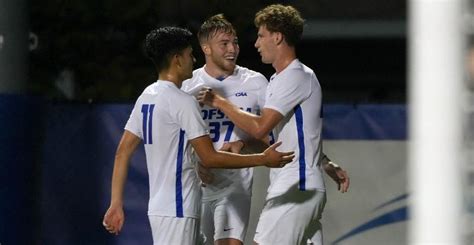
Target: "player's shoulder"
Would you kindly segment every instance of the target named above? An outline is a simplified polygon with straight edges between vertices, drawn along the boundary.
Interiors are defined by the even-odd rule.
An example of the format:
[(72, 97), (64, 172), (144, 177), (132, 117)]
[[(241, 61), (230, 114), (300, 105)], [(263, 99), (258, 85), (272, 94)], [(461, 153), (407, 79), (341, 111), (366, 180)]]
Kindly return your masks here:
[(158, 93), (159, 89), (159, 85), (158, 81), (156, 81), (149, 85), (144, 89), (139, 97), (139, 99), (142, 99), (152, 97)]
[(196, 107), (197, 102), (195, 98), (189, 94), (177, 88), (176, 89), (172, 89), (168, 92), (170, 93), (163, 94), (163, 97), (165, 97), (167, 101), (166, 103), (168, 107), (169, 107), (171, 111), (185, 111), (189, 109), (189, 108), (193, 108)]
[(236, 66), (237, 72), (239, 75), (240, 76), (245, 76), (250, 77), (256, 79), (262, 79), (266, 80), (265, 76), (259, 72), (256, 71), (248, 68), (246, 67), (240, 66)]
[(184, 81), (183, 81), (181, 89), (182, 90), (188, 93), (192, 94), (195, 89), (204, 85), (204, 83), (205, 79), (203, 79), (203, 75), (204, 69), (202, 66), (201, 68), (195, 69), (193, 72), (192, 77)]
[(146, 87), (141, 96), (154, 97), (161, 100), (162, 99), (168, 99), (185, 98), (189, 97), (192, 99), (190, 95), (183, 91), (179, 89), (176, 85), (171, 82), (158, 80), (158, 81)]
[(176, 98), (171, 98), (171, 96), (166, 96), (172, 99), (189, 100), (194, 100), (194, 97), (193, 97), (188, 93), (187, 92), (182, 90), (183, 89), (176, 88), (175, 90), (174, 88), (170, 90), (170, 95), (176, 96)]
[(268, 82), (267, 78), (261, 73), (250, 69), (246, 67), (238, 66), (236, 67), (238, 75), (243, 79), (241, 80), (249, 80), (250, 82), (255, 84), (260, 87), (263, 86), (267, 86)]
[(281, 75), (286, 78), (290, 78), (293, 80), (305, 81), (314, 79), (315, 77), (316, 79), (315, 74), (313, 70), (299, 61), (300, 60), (294, 60), (289, 66), (287, 70), (281, 74)]
[(307, 66), (300, 61), (298, 60), (295, 61), (294, 70), (297, 72), (303, 75), (309, 76), (313, 76), (315, 73), (313, 69)]
[(157, 100), (161, 102), (161, 101), (165, 100), (159, 96), (161, 90), (159, 81), (155, 81), (155, 82), (149, 85), (145, 88), (137, 99), (136, 102), (136, 104), (148, 103), (156, 102)]

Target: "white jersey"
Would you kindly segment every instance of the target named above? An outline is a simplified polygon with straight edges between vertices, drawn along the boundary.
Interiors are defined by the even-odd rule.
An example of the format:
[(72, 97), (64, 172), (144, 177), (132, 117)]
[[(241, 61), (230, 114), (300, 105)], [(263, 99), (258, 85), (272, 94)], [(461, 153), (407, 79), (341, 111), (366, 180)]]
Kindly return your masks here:
[[(211, 87), (215, 91), (236, 105), (250, 113), (259, 114), (264, 105), (265, 93), (268, 83), (266, 79), (262, 74), (240, 66), (236, 66), (234, 73), (221, 81), (210, 76), (203, 67), (195, 70), (192, 78), (183, 82), (182, 90), (195, 96), (203, 86)], [(203, 200), (213, 200), (226, 195), (233, 191), (238, 191), (250, 193), (253, 173), (253, 169), (247, 168), (245, 169), (213, 169), (211, 170), (214, 175), (214, 179), (213, 183), (203, 188)], [(234, 126), (230, 119), (220, 110), (206, 106), (203, 106), (201, 110), (202, 117), (209, 126), (210, 136), (214, 144), (215, 149), (220, 149), (224, 142), (235, 141), (241, 139), (245, 140), (249, 137), (241, 130)]]
[(148, 86), (137, 100), (133, 110), (127, 123), (125, 129), (136, 135), (143, 140), (146, 156), (149, 178), (150, 196), (148, 208), (148, 215), (153, 215), (177, 217), (189, 217), (200, 218), (201, 195), (199, 179), (195, 170), (195, 163), (191, 159), (191, 145), (187, 141), (207, 134), (207, 127), (200, 115), (199, 105), (193, 97), (183, 92), (174, 84), (168, 81), (159, 80)]
[(316, 76), (312, 70), (296, 59), (278, 74), (273, 75), (267, 88), (265, 108), (273, 109), (281, 113), (284, 117), (273, 131), (276, 141), (282, 141), (282, 145), (277, 149), (280, 151), (295, 151), (295, 157), (293, 161), (281, 169), (275, 168), (271, 169), (270, 174), (270, 185), (268, 191), (267, 200), (287, 191), (293, 186), (297, 186), (301, 190), (308, 190), (313, 189), (325, 190), (325, 185), (323, 180), (320, 161), (321, 149), (321, 142), (322, 120), (321, 115), (322, 97), (321, 88)]

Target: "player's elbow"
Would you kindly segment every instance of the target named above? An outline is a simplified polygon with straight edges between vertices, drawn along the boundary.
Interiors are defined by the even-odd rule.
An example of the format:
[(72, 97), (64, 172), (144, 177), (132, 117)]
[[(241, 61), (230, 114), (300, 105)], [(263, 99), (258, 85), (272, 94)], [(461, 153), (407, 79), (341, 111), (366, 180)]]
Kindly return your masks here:
[(252, 133), (252, 136), (257, 139), (264, 139), (268, 137), (269, 133), (269, 131), (261, 127), (258, 127), (254, 129)]
[(118, 149), (115, 154), (115, 161), (117, 162), (121, 161), (126, 160), (129, 158), (129, 154), (126, 154), (128, 153), (120, 149)]
[(207, 168), (211, 168), (212, 164), (213, 165), (211, 161), (207, 159), (205, 160), (201, 160), (200, 164), (204, 167)]
[(206, 156), (206, 157), (201, 158), (201, 165), (205, 167), (206, 168), (213, 168), (218, 167), (219, 163), (218, 156), (219, 153), (217, 151), (213, 151), (215, 152), (209, 153)]

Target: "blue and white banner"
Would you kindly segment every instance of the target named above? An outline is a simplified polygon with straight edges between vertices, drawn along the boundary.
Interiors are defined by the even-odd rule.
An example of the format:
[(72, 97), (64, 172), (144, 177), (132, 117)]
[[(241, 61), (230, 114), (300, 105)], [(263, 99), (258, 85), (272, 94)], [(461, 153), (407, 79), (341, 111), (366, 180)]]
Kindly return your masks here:
[[(327, 194), (327, 201), (322, 220), (323, 230), (323, 236), (325, 244), (369, 245), (376, 244), (406, 244), (407, 220), (407, 199), (410, 195), (407, 191), (407, 146), (406, 142), (407, 132), (406, 107), (402, 105), (325, 105), (323, 135), (324, 139), (323, 150), (332, 160), (340, 164), (349, 174), (351, 183), (349, 193), (339, 193), (336, 185), (331, 178), (326, 178)], [(254, 182), (254, 191), (249, 232), (245, 244), (251, 244), (258, 216), (262, 206), (268, 183), (268, 170), (264, 168), (256, 168)]]
[[(139, 148), (132, 159), (125, 191), (125, 223), (120, 236), (112, 236), (102, 227), (102, 219), (110, 201), (110, 188), (115, 150), (122, 134), (124, 126), (132, 109), (132, 104), (114, 105), (60, 104), (42, 103), (41, 110), (29, 111), (27, 106), (19, 115), (15, 106), (5, 102), (1, 109), (3, 117), (16, 119), (11, 123), (1, 121), (4, 129), (0, 135), (4, 141), (1, 151), (4, 161), (1, 173), (5, 185), (1, 187), (0, 211), (3, 215), (0, 219), (0, 243), (22, 244), (26, 237), (40, 244), (152, 244), (152, 239), (147, 215), (148, 193), (148, 180), (143, 147)], [(326, 180), (328, 200), (323, 217), (324, 241), (328, 244), (405, 244), (408, 193), (406, 186), (406, 113), (404, 105), (325, 105), (324, 110), (324, 150), (330, 158), (339, 163), (350, 173), (351, 185), (349, 193), (340, 194), (330, 179)], [(254, 183), (253, 207), (246, 245), (251, 243), (268, 182), (265, 168), (257, 168)], [(19, 135), (15, 133), (15, 126), (27, 133)], [(34, 112), (35, 119), (23, 116)], [(24, 141), (32, 136), (36, 141)], [(28, 197), (18, 196), (23, 192)], [(28, 218), (19, 214), (29, 214)], [(21, 180), (22, 185), (14, 184)]]
[(327, 244), (349, 244), (353, 245), (380, 244), (406, 244), (407, 214), (407, 199), (410, 195), (407, 191), (407, 129), (406, 111), (405, 106), (397, 105), (363, 105), (359, 106), (328, 106), (327, 114), (325, 114), (324, 151), (333, 160), (341, 164), (349, 173), (351, 182), (350, 192), (342, 194), (337, 191), (336, 185), (330, 178), (326, 178), (328, 199), (322, 222), (323, 223), (324, 239)]

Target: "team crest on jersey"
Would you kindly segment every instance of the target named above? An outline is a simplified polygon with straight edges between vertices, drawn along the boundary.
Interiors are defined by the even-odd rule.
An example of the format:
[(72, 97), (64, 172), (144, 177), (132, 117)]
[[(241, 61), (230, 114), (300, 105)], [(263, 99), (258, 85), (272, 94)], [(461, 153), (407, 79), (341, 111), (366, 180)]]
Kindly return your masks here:
[(236, 97), (247, 96), (247, 93), (245, 92), (237, 92), (235, 95)]

